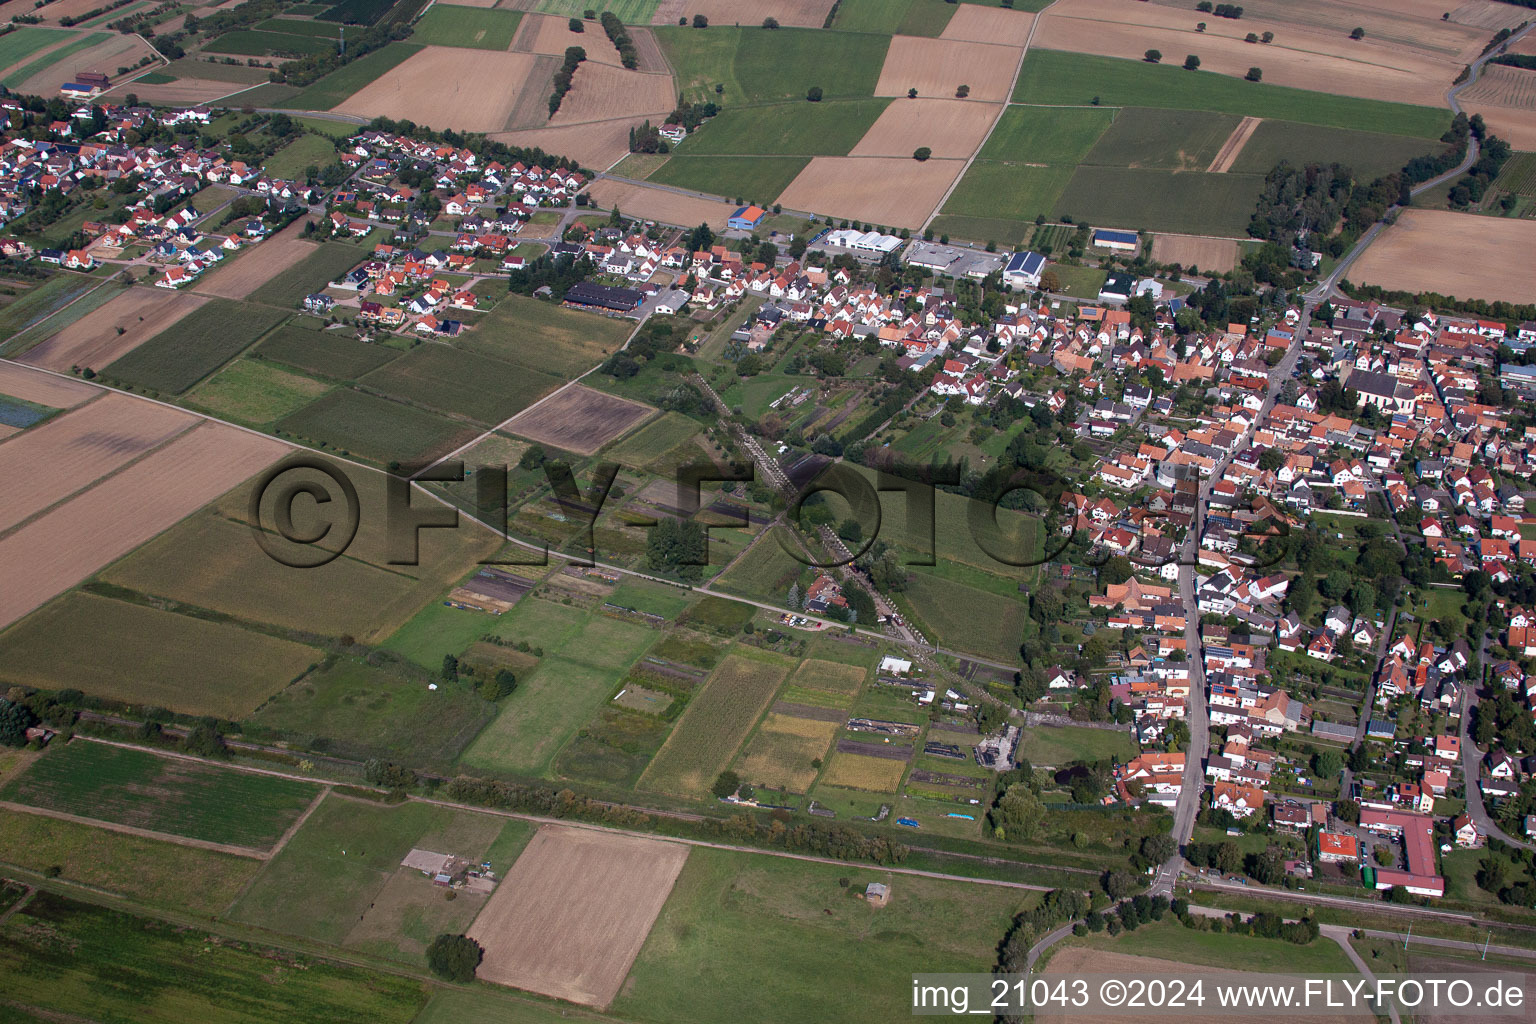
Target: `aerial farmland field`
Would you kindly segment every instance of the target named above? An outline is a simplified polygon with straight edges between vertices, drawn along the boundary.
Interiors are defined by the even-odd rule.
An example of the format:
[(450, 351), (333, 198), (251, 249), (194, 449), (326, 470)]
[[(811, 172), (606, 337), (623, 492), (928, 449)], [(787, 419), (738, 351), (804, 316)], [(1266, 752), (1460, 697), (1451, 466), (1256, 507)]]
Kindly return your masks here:
[(820, 86), (826, 99), (873, 96), (889, 40), (875, 35), (839, 33), (805, 29), (713, 28), (705, 32), (677, 27), (660, 27), (654, 31), (674, 70), (679, 89), (691, 100), (717, 99), (712, 86), (722, 84), (725, 105), (796, 100), (803, 102), (808, 88)]

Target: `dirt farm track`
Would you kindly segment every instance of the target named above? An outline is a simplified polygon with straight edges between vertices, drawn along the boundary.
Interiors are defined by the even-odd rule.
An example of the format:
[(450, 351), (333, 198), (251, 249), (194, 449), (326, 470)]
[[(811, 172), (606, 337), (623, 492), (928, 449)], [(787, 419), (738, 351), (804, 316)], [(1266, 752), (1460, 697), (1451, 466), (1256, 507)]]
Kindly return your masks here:
[(613, 833), (549, 825), (537, 833), (502, 880), (467, 934), (484, 948), (486, 954), (477, 974), (481, 979), (587, 1005), (605, 1008), (617, 993), (667, 899), (689, 853), (685, 845)]
[(1530, 254), (1536, 250), (1536, 220), (1485, 217), (1444, 211), (1408, 210), (1374, 242), (1347, 273), (1354, 282), (1413, 292), (1428, 291), (1455, 297), (1524, 302), (1536, 301), (1536, 274), (1532, 274)]

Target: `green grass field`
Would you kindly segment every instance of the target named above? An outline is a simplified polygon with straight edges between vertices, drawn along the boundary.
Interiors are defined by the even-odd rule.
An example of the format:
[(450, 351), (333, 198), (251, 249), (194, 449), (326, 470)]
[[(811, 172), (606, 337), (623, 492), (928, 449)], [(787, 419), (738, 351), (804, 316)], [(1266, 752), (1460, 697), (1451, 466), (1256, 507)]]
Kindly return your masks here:
[(1055, 264), (1050, 267), (1058, 276), (1061, 292), (1074, 297), (1089, 300), (1095, 300), (1107, 277), (1107, 271), (1101, 268)]
[(287, 179), (301, 178), (308, 166), (324, 167), (336, 161), (337, 151), (331, 140), (321, 135), (305, 133), (264, 161), (263, 170), (275, 177)]
[[(94, 696), (163, 707), (185, 713), (240, 718), (320, 658), (317, 649), (226, 625), (77, 592), (70, 593), (38, 610), (0, 636), (0, 660), (5, 664), (8, 682), (50, 689), (74, 687)], [(134, 672), (124, 673), (123, 665), (133, 665)]]
[[(794, 28), (775, 29), (713, 27), (705, 31), (679, 27), (658, 27), (654, 31), (673, 69), (680, 90), (688, 100), (722, 99), (725, 107), (796, 99), (803, 101), (808, 87), (819, 86), (827, 99), (872, 96), (890, 39), (879, 36)], [(718, 98), (713, 87), (723, 85), (725, 90)]]
[(767, 536), (762, 539), (724, 573), (716, 582), (720, 588), (747, 597), (787, 607), (789, 584), (799, 581), (807, 569), (804, 563), (785, 551), (775, 537)]
[[(258, 31), (315, 37), (336, 40), (341, 29), (337, 23), (313, 21), (306, 18), (286, 17), (274, 17), (258, 23), (253, 27)], [(284, 11), (285, 15), (294, 13), (294, 8), (289, 8)]]
[(603, 452), (604, 456), (630, 468), (639, 469), (652, 465), (701, 432), (702, 428), (698, 422), (679, 413), (668, 411), (617, 442)]
[(705, 797), (717, 774), (729, 764), (793, 666), (779, 657), (754, 652), (750, 657), (739, 651), (724, 660), (700, 693), (693, 698), (670, 738), (653, 760), (639, 783), (639, 788), (682, 796)]
[(664, 617), (668, 619), (676, 619), (692, 605), (692, 598), (687, 591), (627, 576), (608, 599), (609, 603)]
[(841, 0), (833, 26), (838, 31), (853, 32), (866, 32), (886, 36), (894, 34), (936, 37), (943, 31), (956, 9), (953, 5), (933, 0)]
[(16, 296), (5, 296), (5, 304), (0, 307), (0, 333), (7, 339), (0, 343), (0, 356), (14, 356), (25, 350), (27, 346), (43, 340), (46, 327), (37, 328), (32, 337), (24, 336), (27, 332), (89, 290), (99, 287), (108, 297), (115, 296), (119, 290), (87, 276), (59, 271), (23, 290)]
[(568, 1004), (538, 1001), (491, 987), (479, 987), (472, 989), (438, 989), (425, 1009), (411, 1024), (612, 1024), (613, 1018), (586, 1013)]
[(0, 861), (40, 873), (58, 866), (61, 879), (101, 889), (147, 904), (207, 915), (221, 913), (236, 897), (261, 866), (251, 858), (109, 831), (81, 823), (0, 809)]
[(335, 53), (337, 44), (334, 40), (305, 35), (249, 30), (236, 30), (224, 34), (208, 43), (208, 49), (212, 52), (242, 56), (306, 56)]
[(306, 329), (297, 322), (285, 325), (266, 336), (252, 353), (312, 373), (341, 380), (353, 380), (400, 356), (400, 351), (380, 345), (360, 342), (342, 333)]
[(677, 155), (659, 168), (648, 180), (671, 186), (764, 203), (771, 203), (807, 165), (809, 158), (801, 156), (693, 156)]
[(686, 618), (686, 623), (695, 628), (706, 629), (727, 636), (734, 636), (753, 615), (755, 611), (750, 605), (708, 595), (692, 608)]
[(474, 427), (392, 401), (349, 389), (339, 389), (276, 423), (277, 428), (287, 433), (371, 460), (381, 465), (397, 460), (403, 462), (430, 458), (433, 454), (446, 451), (477, 433)]
[(1261, 123), (1242, 149), (1230, 170), (1235, 173), (1267, 174), (1282, 158), (1297, 166), (1313, 163), (1341, 163), (1351, 168), (1359, 181), (1368, 181), (1400, 169), (1412, 158), (1433, 152), (1439, 147), (1421, 138), (1355, 131), (1283, 121), (1266, 120)]
[(287, 779), (220, 768), (203, 763), (80, 740), (50, 751), (0, 790), (0, 799), (189, 838), (260, 848), (274, 844), (318, 793), (319, 787)]
[(648, 763), (667, 738), (672, 724), (652, 714), (642, 714), (609, 705), (600, 709), (591, 721), (581, 728), (555, 759), (552, 773), (553, 777), (627, 788), (632, 787), (644, 771)]
[(1449, 111), (1428, 107), (1352, 98), (1247, 81), (1208, 72), (1188, 72), (1173, 64), (1152, 65), (1146, 62), (1036, 49), (1027, 55), (1013, 95), (1015, 102), (1054, 105), (1087, 105), (1097, 95), (1103, 105), (1208, 110), (1370, 131), (1402, 134), (1436, 140), (1449, 126)]
[(285, 313), (247, 302), (215, 298), (192, 312), (176, 324), (113, 362), (103, 372), (104, 376), (140, 387), (173, 393), (184, 392), (237, 355), (286, 317)]
[(522, 17), (521, 11), (476, 8), (435, 4), (413, 25), (412, 40), (418, 44), (475, 48), (504, 51), (508, 49)]
[(1136, 754), (1137, 746), (1128, 732), (1073, 727), (1055, 728), (1039, 727), (1025, 730), (1019, 754), (1035, 765), (1063, 765), (1076, 760), (1099, 760), (1112, 757), (1123, 762)]
[(377, 78), (385, 74), (422, 49), (418, 44), (395, 41), (347, 64), (304, 89), (287, 101), (294, 109), (329, 110)]
[(583, 312), (519, 295), (506, 294), (474, 330), (460, 336), (458, 347), (464, 350), (517, 364), (535, 372), (573, 378), (595, 367), (622, 344), (632, 329), (627, 322)]
[[(0, 84), (8, 88), (15, 88), (34, 76), (70, 59), (76, 54), (112, 39), (112, 33), (94, 32), (80, 36), (68, 44), (32, 61), (0, 79)], [(43, 46), (57, 42), (57, 37), (50, 34)], [(44, 31), (52, 33), (56, 30), (34, 29), (25, 30), (32, 32)], [(26, 52), (36, 52), (37, 47)]]
[(1080, 166), (1057, 201), (1055, 214), (1099, 226), (1242, 238), (1251, 219), (1264, 179), (1255, 175), (1191, 173), (1112, 167)]
[(408, 1024), (425, 1004), (429, 991), (421, 982), (206, 935), (197, 930), (74, 901), (51, 893), (40, 893), (0, 929), (0, 970), (6, 978), (6, 997), (11, 1006), (36, 1007), (37, 1013), (11, 1019), (55, 1020), (76, 1019), (170, 1022), (195, 1020), (210, 1024), (295, 1024), (323, 1020), (337, 1024)]
[(360, 383), (366, 388), (404, 402), (448, 414), (466, 417), (488, 427), (498, 424), (559, 386), (561, 380), (551, 375), (442, 344), (423, 344), (361, 379)]
[(1304, 947), (1282, 941), (1227, 933), (1199, 932), (1187, 928), (1168, 917), (1162, 922), (1148, 924), (1114, 938), (1099, 936), (1067, 939), (1058, 949), (1080, 947), (1238, 971), (1285, 973), (1354, 973), (1345, 953), (1335, 942), (1321, 938)]
[(1236, 115), (1194, 110), (1178, 110), (1132, 107), (1121, 110), (1113, 123), (1080, 162), (1093, 165), (1190, 171), (1205, 171), (1240, 120)]
[(899, 603), (908, 605), (917, 618), (928, 627), (929, 637), (952, 649), (972, 653), (1007, 663), (1015, 661), (1026, 616), (1025, 606), (1017, 601), (999, 600), (995, 594), (944, 579), (925, 571), (916, 571), (910, 574), (907, 590), (898, 596)]
[[(986, 972), (995, 960), (995, 951), (1014, 914), (1035, 904), (1039, 894), (887, 873), (865, 867), (820, 865), (706, 849), (693, 850), (612, 1009), (615, 1014), (689, 1024), (735, 1020), (790, 1024), (812, 1019), (829, 1023), (900, 1019), (910, 1014), (910, 975), (916, 971)], [(888, 905), (876, 908), (855, 896), (876, 880), (892, 886)]]
[(305, 295), (321, 290), (328, 283), (337, 279), (369, 255), (369, 250), (361, 246), (339, 242), (327, 242), (295, 265), (273, 277), (248, 297), (253, 301), (291, 309), (297, 307)]
[(308, 741), (323, 739), (326, 751), (357, 760), (380, 757), (427, 770), (449, 771), (460, 753), (494, 715), (495, 709), (465, 685), (436, 680), (438, 689), (429, 691), (424, 672), (395, 670), (346, 657), (331, 666), (311, 674), (269, 699), (250, 721)]
[(295, 411), (326, 393), (331, 386), (314, 379), (289, 372), (266, 362), (248, 359), (239, 359), (186, 393), (186, 404), (190, 407), (203, 409), (219, 417), (257, 426), (267, 425)]
[(676, 151), (680, 157), (708, 155), (774, 154), (804, 156), (846, 155), (867, 131), (891, 101), (882, 99), (826, 100), (819, 103), (797, 102), (741, 109), (728, 108), (689, 137)]
[(0, 37), (0, 68), (8, 67), (49, 46), (54, 45), (76, 34), (74, 30), (62, 28), (50, 28), (27, 26), (17, 26), (14, 30)]
[[(659, 0), (605, 0), (600, 9), (612, 12), (628, 25), (648, 25), (659, 4)], [(582, 17), (585, 10), (592, 8), (589, 0), (537, 0), (535, 10), (541, 13), (553, 14), (565, 17)]]
[(978, 155), (980, 159), (1013, 161), (1023, 163), (1076, 166), (1084, 158), (1116, 118), (1116, 110), (1103, 108), (1042, 107), (1010, 105), (1003, 113), (995, 129)]
[[(989, 235), (958, 228), (949, 230), (937, 224), (936, 229), (962, 237), (1017, 242), (1032, 230), (1037, 215), (1050, 216), (1073, 174), (1072, 166), (1031, 166), (994, 160), (975, 160), (945, 204), (941, 220), (958, 222), (975, 221), (1018, 222), (1003, 229), (994, 229)], [(997, 230), (1008, 231), (1007, 235), (998, 235)]]

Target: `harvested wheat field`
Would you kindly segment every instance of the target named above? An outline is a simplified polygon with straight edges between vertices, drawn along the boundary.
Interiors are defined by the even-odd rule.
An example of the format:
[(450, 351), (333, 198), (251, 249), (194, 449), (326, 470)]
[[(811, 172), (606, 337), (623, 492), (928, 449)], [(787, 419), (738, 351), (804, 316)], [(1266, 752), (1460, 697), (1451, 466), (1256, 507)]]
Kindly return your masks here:
[(1463, 299), (1473, 298), (1525, 302), (1536, 302), (1536, 276), (1531, 269), (1531, 253), (1536, 250), (1536, 221), (1483, 217), (1450, 211), (1403, 210), (1396, 223), (1388, 227), (1347, 273), (1350, 280), (1394, 290), (1425, 291)]
[(1464, 101), (1462, 105), (1468, 114), (1482, 114), (1490, 133), (1508, 142), (1517, 150), (1527, 152), (1536, 151), (1536, 112), (1482, 103)]
[(243, 299), (281, 272), (295, 265), (317, 250), (318, 244), (305, 240), (302, 236), (305, 218), (301, 217), (288, 227), (230, 260), (191, 286), (199, 294), (230, 299)]
[(850, 156), (910, 157), (917, 147), (930, 147), (935, 158), (965, 158), (970, 156), (981, 143), (1002, 109), (1001, 105), (975, 103), (954, 99), (920, 99), (913, 100), (900, 99), (890, 104), (852, 150)]
[(66, 372), (73, 366), (101, 369), (184, 318), (208, 300), (200, 296), (146, 286), (128, 289), (25, 353), (20, 359), (29, 364)]
[[(48, 96), (56, 95), (63, 84), (72, 81), (76, 72), (83, 70), (97, 70), (113, 76), (119, 67), (133, 67), (146, 57), (157, 57), (156, 53), (138, 35), (114, 35), (111, 39), (75, 53), (42, 69), (10, 89), (11, 93)], [(145, 70), (155, 70), (152, 65)]]
[(250, 87), (235, 83), (207, 79), (179, 78), (175, 82), (155, 84), (140, 81), (127, 83), (110, 91), (115, 100), (131, 92), (138, 96), (142, 103), (170, 106), (194, 106), (206, 104)]
[(975, 4), (962, 4), (956, 10), (939, 38), (973, 41), (1023, 47), (1027, 43), (1035, 15), (1025, 12)]
[[(533, 81), (540, 66), (549, 64), (536, 54), (428, 46), (333, 108), (339, 112), (370, 118), (381, 116), (408, 120), (440, 129), (487, 132), (504, 130), (525, 88), (534, 88), (548, 96), (548, 80)], [(577, 72), (578, 80), (585, 66)]]
[(1240, 254), (1240, 248), (1237, 240), (1217, 237), (1159, 233), (1154, 236), (1152, 258), (1158, 263), (1177, 263), (1186, 269), (1196, 267), (1203, 271), (1225, 272), (1236, 268)]
[(47, 421), (0, 446), (0, 478), (8, 481), (0, 496), (0, 533), (8, 529), (84, 488), (192, 427), (198, 420), (190, 414), (108, 391), (98, 400)]
[(815, 157), (777, 199), (786, 208), (823, 215), (854, 219), (888, 227), (920, 228), (963, 167), (963, 161), (935, 159), (920, 163), (909, 156), (902, 158), (847, 157)]
[(71, 378), (60, 377), (9, 361), (0, 361), (0, 394), (58, 409), (68, 409), (103, 393), (102, 389)]
[[(1506, 53), (1520, 55), (1536, 55), (1536, 32), (1525, 36), (1506, 46)], [(1492, 64), (1484, 68), (1492, 68)]]
[[(568, 17), (530, 13), (524, 15), (509, 49), (514, 52), (527, 52), (562, 57), (569, 46), (580, 46), (587, 52), (587, 64), (593, 63), (622, 66), (618, 51), (609, 42), (599, 26), (588, 23), (585, 32), (570, 32)], [(637, 71), (666, 74), (669, 69), (650, 29), (629, 27), (628, 31), (637, 57)]]
[(586, 167), (605, 170), (628, 155), (628, 132), (630, 127), (640, 124), (643, 118), (620, 118), (614, 120), (567, 126), (538, 128), (492, 133), (489, 138), (514, 146), (535, 147), (570, 157)]
[(1244, 147), (1257, 129), (1262, 120), (1256, 117), (1248, 116), (1242, 119), (1234, 129), (1207, 169), (1208, 173), (1226, 173), (1233, 166)]
[(594, 390), (579, 384), (573, 383), (510, 419), (505, 426), (506, 431), (580, 455), (594, 455), (601, 447), (637, 426), (656, 411), (651, 407)]
[(559, 110), (548, 122), (551, 127), (627, 117), (636, 118), (648, 115), (658, 124), (677, 103), (670, 75), (641, 72), (589, 61), (581, 65), (574, 74), (571, 89), (565, 96)]
[(760, 26), (766, 17), (774, 17), (782, 26), (821, 28), (832, 5), (832, 0), (661, 0), (651, 20), (652, 25), (676, 25), (680, 17), (691, 19), (696, 14), (705, 14), (711, 26)]
[[(1236, 974), (1231, 970), (1127, 954), (1096, 948), (1068, 947), (1052, 955), (1042, 973), (1046, 976), (1115, 975), (1121, 978), (1140, 977), (1191, 977), (1199, 975), (1221, 975), (1223, 982), (1245, 980), (1263, 984), (1267, 975), (1256, 973)], [(1034, 1018), (1038, 1024), (1123, 1024), (1128, 1019), (1126, 1015), (1095, 1015), (1078, 1012), (1066, 1013), (1037, 1012)], [(1292, 1024), (1329, 1024), (1357, 1019), (1348, 1016), (1307, 1014), (1288, 1012), (1284, 1018)], [(1243, 1023), (1276, 1020), (1273, 1016), (1222, 1013), (1220, 1020)]]
[(893, 35), (875, 90), (875, 96), (906, 96), (910, 89), (916, 88), (920, 97), (942, 98), (954, 96), (960, 84), (969, 85), (969, 101), (1003, 102), (1007, 100), (1023, 51), (1020, 47), (938, 38), (929, 38)]
[(280, 441), (206, 421), (153, 453), (0, 539), (0, 577), (8, 581), (0, 593), (0, 629), (14, 621), (155, 536), (289, 451)]
[[(1257, 9), (1246, 8), (1243, 19), (1208, 18), (1206, 32), (1197, 33), (1191, 10), (1146, 3), (1129, 4), (1114, 0), (1059, 0), (1040, 16), (1033, 43), (1037, 47), (1140, 60), (1147, 48), (1159, 48), (1173, 60), (1178, 54), (1197, 53), (1202, 59), (1202, 71), (1241, 76), (1253, 65), (1262, 64), (1265, 82), (1315, 90), (1324, 81), (1329, 93), (1441, 107), (1445, 91), (1465, 62), (1456, 55), (1427, 51), (1373, 36), (1368, 30), (1364, 40), (1349, 40), (1349, 29), (1311, 28), (1286, 20), (1265, 21)], [(1275, 41), (1261, 48), (1243, 41), (1248, 32), (1274, 31)]]
[(617, 993), (667, 899), (689, 853), (684, 845), (620, 834), (561, 826), (546, 826), (533, 837), (466, 933), (486, 950), (477, 974), (480, 979), (586, 1005), (606, 1007)]
[(724, 230), (727, 220), (736, 208), (735, 204), (684, 195), (662, 189), (602, 179), (593, 183), (588, 190), (599, 208), (610, 209), (616, 206), (626, 214), (677, 226), (695, 226), (704, 222), (716, 231)]
[(1460, 94), (1459, 98), (1463, 100), (1524, 110), (1536, 110), (1536, 71), (1491, 64), (1486, 66), (1476, 82)]

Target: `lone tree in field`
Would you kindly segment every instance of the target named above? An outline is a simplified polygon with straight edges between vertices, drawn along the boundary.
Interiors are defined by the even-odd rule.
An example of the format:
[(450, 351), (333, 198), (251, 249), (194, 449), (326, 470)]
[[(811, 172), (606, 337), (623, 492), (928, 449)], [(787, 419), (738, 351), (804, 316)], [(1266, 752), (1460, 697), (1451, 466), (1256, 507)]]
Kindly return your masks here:
[(772, 30), (777, 29), (781, 26), (780, 25), (777, 19), (772, 17), (764, 18), (762, 25), (762, 28)]
[(741, 783), (740, 777), (734, 771), (726, 770), (720, 773), (712, 786), (712, 793), (718, 798), (723, 799), (736, 793)]
[(918, 92), (916, 88), (909, 88), (908, 94), (908, 98), (916, 99), (918, 95)]
[(1206, 22), (1201, 22), (1197, 23), (1196, 30), (1197, 32), (1201, 33), (1205, 32), (1206, 28)]
[(1162, 56), (1161, 52), (1156, 49), (1148, 49), (1143, 56), (1146, 62), (1155, 64), (1160, 63)]
[(571, 32), (580, 33), (584, 32), (583, 20), (573, 17), (568, 20), (568, 27)]
[(970, 89), (968, 84), (961, 84), (957, 89), (955, 96), (962, 99), (969, 97)]
[(920, 162), (928, 160), (931, 156), (931, 147), (918, 147), (913, 154), (914, 159)]
[(694, 14), (692, 21), (692, 27), (698, 29), (703, 29), (708, 27), (708, 20), (706, 16), (702, 14)]
[(1252, 82), (1260, 82), (1262, 78), (1262, 69), (1258, 67), (1250, 67), (1245, 76), (1246, 80)]
[(1186, 70), (1198, 70), (1201, 64), (1200, 58), (1196, 55), (1191, 54), (1186, 57), (1183, 67)]
[(1255, 44), (1259, 42), (1259, 36), (1255, 33), (1249, 32), (1245, 38), (1245, 42), (1252, 44)]
[(477, 942), (464, 935), (444, 933), (436, 937), (429, 946), (426, 953), (429, 968), (437, 975), (447, 980), (458, 982), (467, 982), (473, 980), (478, 966), (483, 958), (483, 951)]
[(1365, 30), (1361, 27), (1354, 28), (1350, 34), (1350, 38), (1353, 40), (1360, 40), (1364, 38), (1365, 34)]
[(1265, 44), (1272, 43), (1275, 34), (1271, 31), (1265, 31), (1261, 37), (1261, 42)]
[(821, 87), (817, 86), (813, 86), (807, 90), (807, 100), (810, 102), (820, 102), (823, 96), (823, 91)]

